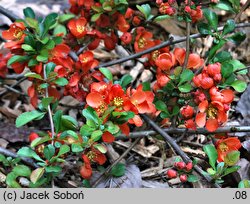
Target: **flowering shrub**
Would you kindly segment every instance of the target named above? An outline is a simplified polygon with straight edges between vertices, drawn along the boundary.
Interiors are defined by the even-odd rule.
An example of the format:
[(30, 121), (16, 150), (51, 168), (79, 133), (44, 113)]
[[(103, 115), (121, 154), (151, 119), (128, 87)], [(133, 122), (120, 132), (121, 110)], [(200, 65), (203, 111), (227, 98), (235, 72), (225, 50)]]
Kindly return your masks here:
[[(24, 9), (24, 19), (20, 19), (13, 23), (8, 30), (2, 32), (2, 37), (5, 41), (5, 47), (12, 53), (5, 56), (0, 55), (0, 76), (5, 77), (7, 70), (7, 66), (12, 67), (15, 73), (23, 73), (32, 83), (27, 91), (30, 98), (30, 102), (34, 107), (34, 111), (22, 113), (16, 120), (16, 126), (20, 127), (34, 120), (40, 120), (48, 113), (50, 120), (51, 130), (47, 133), (33, 133), (29, 136), (30, 146), (21, 148), (18, 152), (19, 156), (30, 157), (36, 160), (38, 167), (28, 174), (33, 186), (42, 186), (58, 175), (62, 170), (61, 164), (70, 154), (76, 154), (81, 160), (82, 164), (79, 170), (81, 176), (88, 181), (92, 175), (92, 169), (97, 165), (103, 166), (107, 160), (105, 154), (107, 150), (105, 143), (112, 143), (122, 133), (129, 136), (130, 128), (143, 126), (142, 114), (147, 114), (164, 126), (180, 127), (184, 125), (186, 128), (194, 130), (205, 127), (211, 134), (227, 122), (231, 104), (234, 99), (236, 92), (243, 92), (246, 88), (246, 83), (238, 79), (237, 75), (246, 74), (246, 70), (242, 70), (245, 66), (228, 52), (219, 50), (229, 41), (237, 44), (245, 39), (245, 34), (241, 32), (234, 32), (236, 25), (230, 18), (222, 28), (218, 28), (218, 17), (215, 12), (191, 1), (184, 2), (172, 0), (165, 1), (157, 0), (154, 5), (158, 8), (157, 14), (153, 14), (150, 4), (137, 5), (135, 9), (130, 8), (127, 0), (86, 1), (80, 0), (70, 0), (69, 13), (63, 14), (52, 13), (42, 19), (36, 15), (31, 8)], [(151, 22), (157, 22), (169, 18), (173, 18), (197, 26), (201, 36), (213, 36), (213, 45), (204, 58), (197, 53), (190, 52), (189, 48), (171, 47), (171, 43), (158, 49), (154, 48), (164, 43), (146, 26)], [(152, 67), (156, 72), (155, 81), (151, 87), (149, 83), (140, 84), (135, 87), (131, 84), (132, 76), (124, 75), (121, 79), (114, 77), (108, 68), (102, 67), (102, 63), (95, 56), (93, 51), (102, 44), (105, 50), (112, 51), (119, 45), (145, 58), (145, 67)], [(213, 145), (205, 146), (204, 150), (208, 155), (211, 168), (206, 171), (218, 184), (222, 177), (238, 169), (235, 165), (239, 158), (238, 150), (242, 145), (237, 138), (228, 137), (218, 140), (215, 148)], [(62, 96), (71, 96), (85, 104), (82, 108), (82, 114), (84, 123), (80, 128), (76, 119), (64, 114), (56, 107)], [(191, 173), (196, 162), (177, 161), (172, 169), (166, 172), (168, 178), (175, 178), (179, 175), (181, 182), (195, 182), (198, 178)], [(233, 8), (238, 11), (237, 5), (231, 3)], [(217, 7), (214, 0), (211, 6)]]

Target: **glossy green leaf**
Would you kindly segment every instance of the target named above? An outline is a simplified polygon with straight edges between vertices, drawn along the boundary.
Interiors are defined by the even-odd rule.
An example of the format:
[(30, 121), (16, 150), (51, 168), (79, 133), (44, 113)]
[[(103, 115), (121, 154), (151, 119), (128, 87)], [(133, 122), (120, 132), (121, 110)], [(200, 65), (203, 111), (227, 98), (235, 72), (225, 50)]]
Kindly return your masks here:
[(28, 112), (23, 113), (17, 117), (16, 122), (16, 127), (20, 127), (26, 124), (31, 121), (36, 119), (39, 118), (39, 119), (45, 115), (45, 113), (44, 112), (40, 112), (35, 110), (34, 111)]
[(218, 154), (216, 149), (213, 145), (209, 144), (207, 146), (206, 144), (203, 148), (204, 151), (207, 155), (209, 159), (209, 163), (213, 168), (214, 169), (215, 169), (215, 165), (218, 157)]

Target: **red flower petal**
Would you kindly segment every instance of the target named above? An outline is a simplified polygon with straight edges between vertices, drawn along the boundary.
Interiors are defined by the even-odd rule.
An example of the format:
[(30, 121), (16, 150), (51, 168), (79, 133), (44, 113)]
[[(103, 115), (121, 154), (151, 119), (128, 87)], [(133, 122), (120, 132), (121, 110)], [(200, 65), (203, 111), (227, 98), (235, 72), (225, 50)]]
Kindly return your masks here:
[(89, 93), (86, 98), (86, 101), (88, 105), (94, 108), (98, 108), (103, 102), (103, 98), (102, 95), (96, 92), (92, 92), (94, 93)]
[(196, 124), (200, 127), (204, 127), (206, 123), (206, 113), (198, 113), (196, 116), (195, 120)]
[(110, 132), (106, 131), (108, 132), (104, 132), (102, 136), (102, 138), (103, 142), (110, 143), (114, 142), (115, 140), (115, 138)]
[(211, 132), (214, 132), (217, 128), (218, 130), (219, 125), (217, 119), (208, 119), (206, 123), (206, 129)]

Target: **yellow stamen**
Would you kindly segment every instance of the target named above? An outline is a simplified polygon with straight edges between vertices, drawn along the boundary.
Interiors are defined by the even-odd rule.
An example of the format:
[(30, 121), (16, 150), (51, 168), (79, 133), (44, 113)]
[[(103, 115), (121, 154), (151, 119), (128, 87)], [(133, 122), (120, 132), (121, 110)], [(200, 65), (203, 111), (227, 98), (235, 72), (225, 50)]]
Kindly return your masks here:
[(138, 45), (140, 49), (144, 48), (147, 43), (145, 39), (145, 37), (144, 39), (143, 37), (139, 39)]
[(223, 152), (227, 152), (229, 150), (228, 146), (224, 143), (222, 143), (219, 145), (219, 149)]
[(76, 28), (77, 26), (77, 30), (79, 33), (83, 33), (85, 31), (85, 27), (83, 26), (77, 25)]
[(122, 106), (123, 104), (123, 99), (120, 97), (115, 97), (113, 101), (114, 101), (114, 105), (118, 107)]

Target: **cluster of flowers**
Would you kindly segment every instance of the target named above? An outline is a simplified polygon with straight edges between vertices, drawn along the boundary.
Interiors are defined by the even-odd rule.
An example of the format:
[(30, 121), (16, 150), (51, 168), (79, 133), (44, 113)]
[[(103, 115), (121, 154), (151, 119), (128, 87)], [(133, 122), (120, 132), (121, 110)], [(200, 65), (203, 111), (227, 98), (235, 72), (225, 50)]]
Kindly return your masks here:
[[(192, 107), (188, 105), (182, 108), (181, 113), (185, 120), (185, 124), (187, 128), (196, 129), (196, 127), (206, 127), (206, 129), (212, 132), (216, 130), (220, 126), (227, 121), (227, 113), (229, 109), (230, 105), (234, 98), (234, 92), (230, 89), (220, 89), (216, 86), (221, 80), (221, 63), (215, 63), (204, 67), (201, 73), (193, 77), (194, 86), (198, 88), (193, 94), (194, 96), (194, 101), (197, 105), (198, 109), (196, 113)], [(192, 118), (195, 116), (195, 119)]]
[(198, 21), (199, 20), (203, 17), (203, 13), (201, 7), (202, 6), (196, 6), (192, 0), (190, 5), (188, 5), (188, 1), (186, 0), (185, 3), (178, 8), (176, 8), (176, 0), (168, 0), (165, 2), (162, 0), (156, 0), (156, 4), (157, 3), (159, 7), (159, 11), (161, 14), (165, 14), (171, 16), (172, 16), (178, 13), (179, 14), (183, 12), (178, 12), (177, 11), (178, 9), (181, 11), (183, 11), (184, 10), (186, 14), (189, 14), (190, 18), (191, 18), (193, 23)]
[(180, 162), (175, 162), (174, 165), (174, 169), (169, 169), (166, 173), (167, 177), (171, 179), (176, 178), (179, 176), (180, 181), (184, 183), (185, 182), (187, 181), (188, 177), (187, 175), (192, 171), (193, 167), (193, 163), (191, 162), (186, 163), (182, 161), (178, 161)]

